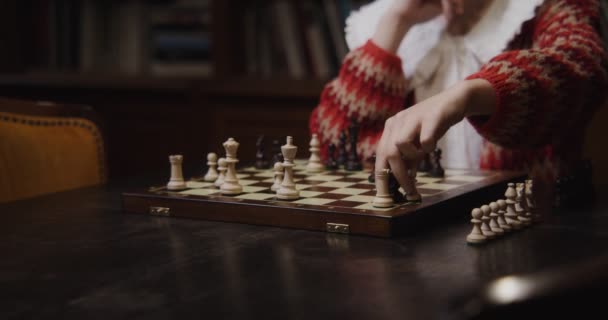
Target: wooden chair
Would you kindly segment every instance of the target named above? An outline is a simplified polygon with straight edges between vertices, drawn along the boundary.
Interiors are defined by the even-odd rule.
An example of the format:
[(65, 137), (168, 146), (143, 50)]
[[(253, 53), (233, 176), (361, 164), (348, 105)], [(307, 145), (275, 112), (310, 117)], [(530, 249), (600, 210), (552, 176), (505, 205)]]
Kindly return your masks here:
[(64, 105), (46, 102), (33, 102), (0, 98), (0, 203), (24, 199), (50, 193), (105, 183), (107, 176), (104, 143), (96, 116), (90, 107), (77, 105)]
[(596, 187), (604, 186), (608, 185), (608, 146), (606, 143), (606, 138), (608, 135), (608, 101), (601, 106), (594, 115), (592, 120), (587, 129), (584, 150), (585, 157), (591, 159), (593, 167), (593, 182)]

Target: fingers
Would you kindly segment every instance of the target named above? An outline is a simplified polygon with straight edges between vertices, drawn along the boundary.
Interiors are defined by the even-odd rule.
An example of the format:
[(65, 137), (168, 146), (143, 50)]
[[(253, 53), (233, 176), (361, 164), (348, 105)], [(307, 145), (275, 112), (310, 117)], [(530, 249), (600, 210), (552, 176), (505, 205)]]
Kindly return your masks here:
[(452, 0), (442, 0), (442, 2), (443, 14), (446, 19), (448, 23), (453, 19), (453, 11)]

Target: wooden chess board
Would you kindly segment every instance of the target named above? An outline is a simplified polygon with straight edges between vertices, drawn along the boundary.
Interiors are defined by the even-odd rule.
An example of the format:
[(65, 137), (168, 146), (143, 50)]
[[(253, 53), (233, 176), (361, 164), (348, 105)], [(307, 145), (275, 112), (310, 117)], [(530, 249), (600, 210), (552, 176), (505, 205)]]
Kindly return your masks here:
[(298, 200), (278, 200), (270, 189), (273, 182), (273, 169), (262, 170), (251, 167), (238, 170), (238, 177), (244, 193), (234, 196), (223, 196), (213, 184), (196, 178), (187, 182), (187, 189), (180, 191), (168, 191), (165, 186), (151, 187), (144, 191), (127, 192), (122, 194), (124, 212), (252, 224), (334, 232), (389, 237), (404, 234), (427, 225), (437, 224), (446, 219), (470, 215), (471, 209), (501, 198), (507, 182), (522, 181), (525, 177), (522, 173), (497, 171), (446, 170), (445, 178), (434, 178), (419, 172), (417, 179), (418, 189), (422, 196), (422, 202), (417, 204), (407, 203), (388, 208), (375, 208), (370, 204), (375, 194), (374, 184), (368, 182), (369, 171), (348, 172), (344, 170), (328, 171), (312, 174), (305, 171), (305, 161), (297, 160), (293, 171), (297, 189), (301, 192)]

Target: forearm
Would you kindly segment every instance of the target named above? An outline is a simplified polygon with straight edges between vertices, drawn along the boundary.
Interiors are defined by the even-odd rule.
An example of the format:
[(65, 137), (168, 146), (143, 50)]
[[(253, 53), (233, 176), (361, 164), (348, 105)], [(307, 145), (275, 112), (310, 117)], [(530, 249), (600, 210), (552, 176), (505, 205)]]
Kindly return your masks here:
[(395, 54), (401, 42), (411, 27), (411, 24), (405, 19), (401, 13), (391, 10), (390, 10), (384, 14), (382, 19), (381, 25), (375, 32), (371, 39), (377, 45), (386, 51)]

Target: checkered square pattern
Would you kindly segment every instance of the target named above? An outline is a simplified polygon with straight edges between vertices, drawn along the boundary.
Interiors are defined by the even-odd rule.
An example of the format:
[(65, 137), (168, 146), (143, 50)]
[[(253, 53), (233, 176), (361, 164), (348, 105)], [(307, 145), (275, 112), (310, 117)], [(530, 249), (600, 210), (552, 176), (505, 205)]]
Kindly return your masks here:
[[(238, 175), (239, 181), (243, 188), (243, 193), (233, 196), (221, 195), (220, 190), (211, 183), (198, 180), (192, 180), (187, 182), (188, 189), (176, 193), (190, 197), (210, 197), (235, 198), (238, 202), (266, 203), (292, 203), (299, 206), (325, 207), (329, 209), (340, 207), (350, 209), (354, 212), (367, 212), (371, 211), (382, 212), (389, 211), (394, 208), (375, 208), (370, 204), (375, 195), (375, 186), (368, 182), (369, 172), (361, 171), (351, 172), (343, 170), (327, 171), (316, 173), (308, 173), (305, 168), (306, 162), (298, 159), (294, 168), (294, 178), (301, 197), (294, 200), (279, 200), (270, 189), (274, 181), (272, 169), (262, 170), (251, 167), (239, 170)], [(430, 197), (453, 190), (468, 184), (481, 181), (491, 176), (492, 172), (481, 172), (470, 173), (465, 170), (446, 170), (446, 178), (431, 178), (424, 173), (419, 173), (417, 179), (418, 191), (425, 197)]]

